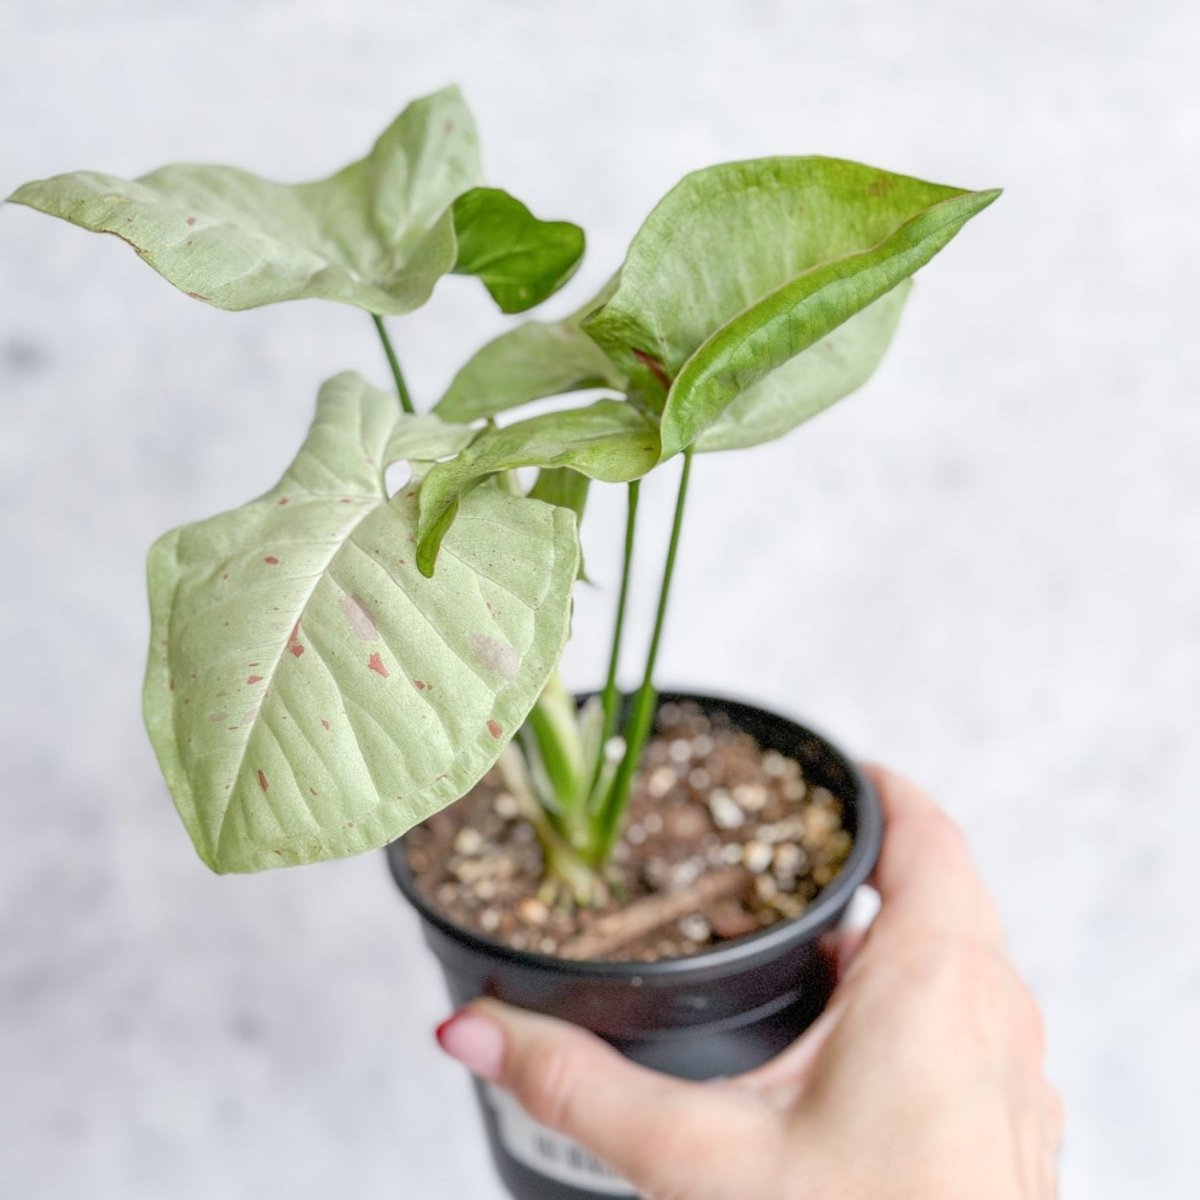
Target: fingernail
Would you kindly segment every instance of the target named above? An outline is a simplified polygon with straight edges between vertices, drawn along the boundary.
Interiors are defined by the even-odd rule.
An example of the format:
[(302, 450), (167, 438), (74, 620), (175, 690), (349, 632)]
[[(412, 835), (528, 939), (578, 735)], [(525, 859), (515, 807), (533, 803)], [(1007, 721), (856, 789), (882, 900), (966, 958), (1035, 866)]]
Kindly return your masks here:
[(474, 1074), (491, 1082), (499, 1082), (504, 1054), (504, 1035), (502, 1029), (492, 1021), (466, 1010), (461, 1010), (436, 1029), (436, 1038), (443, 1051), (464, 1065)]

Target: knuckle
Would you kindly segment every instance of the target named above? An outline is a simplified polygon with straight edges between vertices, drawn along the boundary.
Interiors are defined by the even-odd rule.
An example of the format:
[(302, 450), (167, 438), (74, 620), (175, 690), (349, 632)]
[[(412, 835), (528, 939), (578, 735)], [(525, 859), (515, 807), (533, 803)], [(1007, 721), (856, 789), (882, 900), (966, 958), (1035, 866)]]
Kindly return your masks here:
[(555, 1130), (564, 1131), (570, 1123), (573, 1104), (579, 1089), (579, 1077), (572, 1038), (563, 1038), (532, 1047), (526, 1065), (517, 1072), (514, 1090), (522, 1105), (535, 1120)]
[(926, 930), (909, 936), (905, 957), (906, 968), (912, 980), (928, 990), (944, 990), (957, 996), (964, 992), (973, 992), (987, 987), (994, 982), (999, 964), (994, 950), (973, 931), (946, 928), (938, 930)]

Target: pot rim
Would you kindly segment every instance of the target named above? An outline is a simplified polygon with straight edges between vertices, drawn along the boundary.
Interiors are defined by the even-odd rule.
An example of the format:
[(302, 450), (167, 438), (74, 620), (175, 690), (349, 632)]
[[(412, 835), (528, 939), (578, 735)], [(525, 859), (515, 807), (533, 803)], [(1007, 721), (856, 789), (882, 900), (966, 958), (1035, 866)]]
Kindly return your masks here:
[(851, 852), (833, 880), (822, 889), (814, 904), (799, 917), (785, 919), (757, 932), (680, 957), (641, 962), (566, 959), (534, 951), (518, 950), (462, 927), (445, 917), (418, 891), (402, 849), (403, 836), (385, 847), (389, 869), (396, 886), (423, 920), (469, 951), (512, 963), (581, 979), (610, 978), (641, 982), (642, 978), (693, 974), (739, 966), (758, 956), (771, 957), (792, 944), (807, 941), (824, 931), (849, 904), (858, 887), (865, 883), (875, 866), (882, 845), (883, 815), (875, 789), (856, 761), (845, 754), (830, 738), (807, 722), (734, 697), (680, 689), (660, 689), (656, 704), (694, 700), (709, 709), (725, 709), (735, 727), (739, 726), (732, 709), (753, 710), (792, 725), (820, 740), (847, 769), (857, 788), (855, 806), (857, 827)]

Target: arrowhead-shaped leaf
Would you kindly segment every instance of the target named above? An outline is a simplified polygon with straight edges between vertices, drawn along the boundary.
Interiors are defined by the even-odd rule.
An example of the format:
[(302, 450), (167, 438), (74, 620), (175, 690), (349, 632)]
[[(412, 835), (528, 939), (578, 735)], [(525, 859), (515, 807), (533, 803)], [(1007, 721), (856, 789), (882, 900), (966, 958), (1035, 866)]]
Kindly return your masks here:
[[(91, 172), (77, 172), (23, 185), (9, 199), (98, 232), (112, 233), (127, 241), (148, 264), (183, 291), (220, 308), (240, 310), (286, 300), (316, 297), (349, 303), (379, 314), (399, 314), (423, 305), (444, 273), (489, 273), (483, 280), (507, 312), (526, 295), (530, 306), (565, 281), (582, 251), (582, 232), (562, 222), (540, 223), (517, 201), (498, 189), (481, 188), (475, 124), (457, 88), (450, 88), (410, 104), (376, 142), (370, 154), (327, 179), (295, 185), (280, 184), (230, 166), (170, 165), (133, 181)], [(490, 263), (482, 239), (496, 237), (497, 263)]]
[[(739, 397), (772, 371), (814, 344), (911, 275), (999, 193), (970, 193), (838, 160), (822, 158), (777, 158), (719, 165), (688, 176), (662, 200), (633, 240), (614, 296), (582, 324), (628, 376), (631, 399), (663, 415), (663, 457), (689, 444)], [(871, 345), (867, 356), (877, 359), (883, 347)], [(810, 397), (801, 397), (800, 408), (811, 406)]]
[[(388, 501), (382, 475), (405, 424), (392, 398), (348, 373), (324, 385), (309, 438), (277, 488), (242, 508), (175, 531), (158, 541), (149, 559), (153, 639), (145, 689), (146, 725), (180, 813), (201, 857), (217, 871), (248, 871), (347, 855), (382, 845), (470, 789), (520, 726), (552, 672), (566, 637), (578, 554), (574, 517), (567, 511), (483, 487), (464, 500), (436, 581), (422, 577), (413, 563), (417, 513), (414, 488)], [(428, 423), (419, 436), (422, 452), (438, 458), (462, 444), (463, 432), (450, 429), (439, 443)]]
[(622, 401), (602, 400), (583, 408), (543, 414), (505, 427), (486, 431), (458, 456), (431, 469), (421, 484), (417, 562), (421, 571), (432, 576), (442, 539), (455, 520), (463, 497), (482, 481), (501, 472), (527, 467), (568, 467), (584, 476), (609, 482), (624, 482), (644, 475), (658, 460), (658, 437), (656, 424), (634, 407)]
[(696, 450), (706, 452), (745, 448), (776, 439), (862, 386), (877, 368), (891, 340), (911, 288), (911, 281), (905, 281), (825, 336), (822, 340), (794, 357), (739, 394), (696, 439)]
[(497, 414), (535, 400), (584, 389), (604, 387), (624, 392), (626, 376), (582, 329), (579, 322), (609, 297), (617, 285), (614, 277), (596, 297), (560, 322), (525, 322), (484, 345), (459, 371), (433, 411), (448, 421), (468, 421)]

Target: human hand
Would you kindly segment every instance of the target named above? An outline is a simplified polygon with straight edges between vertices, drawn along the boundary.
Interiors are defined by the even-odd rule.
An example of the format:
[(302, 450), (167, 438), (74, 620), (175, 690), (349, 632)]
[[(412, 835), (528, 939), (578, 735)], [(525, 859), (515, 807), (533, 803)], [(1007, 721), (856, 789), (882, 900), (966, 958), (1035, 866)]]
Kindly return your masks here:
[(872, 767), (888, 824), (875, 878), (882, 910), (860, 946), (842, 955), (842, 977), (824, 1015), (783, 1054), (750, 1074), (704, 1083), (682, 1081), (640, 1068), (580, 1028), (485, 999), (469, 1004), (438, 1032), (442, 1047), (476, 1074), (510, 1091), (534, 1119), (583, 1145), (629, 1181), (648, 1200), (878, 1200), (1051, 1200), (1057, 1193), (1056, 1160), (1063, 1122), (1061, 1101), (1042, 1075), (1043, 1037), (1038, 1007), (1007, 958), (998, 913), (970, 860), (962, 834), (925, 793), (898, 775)]

